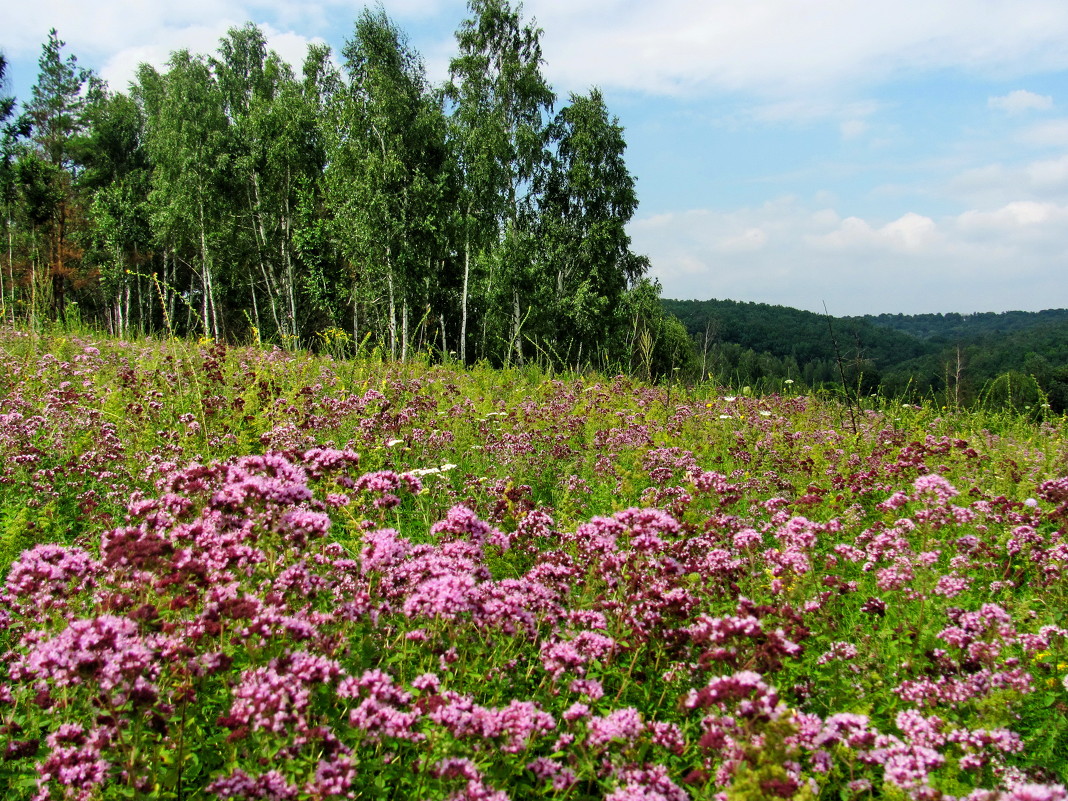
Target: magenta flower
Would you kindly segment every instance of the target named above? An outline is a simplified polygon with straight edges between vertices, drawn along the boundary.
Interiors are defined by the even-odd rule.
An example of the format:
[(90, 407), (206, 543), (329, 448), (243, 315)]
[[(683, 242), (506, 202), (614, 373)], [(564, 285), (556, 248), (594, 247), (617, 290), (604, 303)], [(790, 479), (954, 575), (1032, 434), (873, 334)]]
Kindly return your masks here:
[(541, 661), (547, 672), (556, 679), (568, 670), (582, 675), (585, 671), (585, 665), (590, 661), (603, 659), (615, 651), (615, 641), (610, 637), (597, 631), (579, 631), (568, 640), (559, 639), (543, 642), (541, 646)]
[(605, 716), (589, 718), (588, 725), (587, 744), (595, 748), (603, 747), (615, 742), (632, 746), (638, 737), (645, 729), (640, 712), (631, 706), (614, 711)]
[(22, 657), (16, 661), (12, 669), (12, 677), (18, 679), (42, 679), (50, 681), (57, 689), (87, 684), (109, 696), (112, 704), (118, 706), (130, 700), (147, 701), (154, 699), (157, 691), (153, 682), (162, 669), (157, 656), (158, 645), (140, 635), (137, 624), (129, 618), (103, 615), (92, 619), (74, 621), (55, 637), (38, 642)]
[(102, 571), (102, 566), (83, 549), (49, 544), (40, 544), (24, 552), (10, 567), (0, 599), (14, 611), (22, 615), (65, 609), (69, 599), (96, 585), (96, 578)]
[(932, 495), (939, 505), (944, 505), (948, 503), (949, 499), (959, 494), (957, 489), (952, 486), (945, 478), (937, 474), (929, 474), (918, 477), (912, 485), (917, 495)]
[(450, 535), (442, 539), (461, 539), (480, 546), (487, 543), (500, 544), (507, 541), (501, 532), (492, 526), (479, 519), (470, 509), (463, 505), (457, 505), (450, 508), (445, 518), (431, 526), (430, 533), (434, 535)]
[(683, 707), (687, 709), (697, 709), (716, 708), (723, 710), (733, 707), (737, 715), (746, 718), (776, 719), (786, 712), (786, 706), (780, 702), (777, 692), (764, 682), (760, 674), (750, 671), (739, 671), (730, 676), (721, 676), (711, 679), (706, 686), (698, 690), (691, 689), (683, 700)]
[(38, 787), (40, 791), (35, 798), (44, 801), (53, 797), (48, 788), (49, 784), (54, 783), (62, 788), (62, 798), (66, 801), (89, 801), (97, 795), (97, 788), (106, 782), (112, 766), (102, 756), (102, 749), (107, 746), (110, 736), (102, 729), (95, 729), (87, 732), (80, 724), (64, 723), (45, 739), (51, 751), (37, 767), (39, 772)]
[[(421, 716), (419, 712), (411, 708), (412, 695), (398, 686), (390, 675), (379, 670), (368, 670), (358, 678), (346, 677), (339, 683), (337, 691), (339, 697), (359, 699), (358, 705), (349, 712), (349, 724), (367, 733), (374, 743), (384, 738), (418, 741), (425, 739), (425, 735), (415, 729)], [(430, 673), (417, 680), (418, 686), (426, 690), (436, 689), (437, 679)]]
[(997, 801), (1068, 801), (1068, 792), (1063, 785), (1056, 784), (1045, 785), (1033, 784), (1019, 784), (1007, 792), (999, 795)]
[(229, 715), (219, 721), (232, 729), (248, 728), (252, 730), (261, 729), (280, 734), (291, 731), (306, 732), (312, 724), (308, 717), (311, 694), (315, 685), (331, 682), (341, 676), (342, 672), (337, 662), (312, 654), (300, 652), (273, 661), (266, 667), (245, 671), (234, 690), (234, 699)]
[(457, 573), (449, 575), (433, 577), (421, 582), (403, 602), (403, 612), (409, 617), (424, 617), (446, 619), (452, 619), (473, 609), (473, 594), (476, 584), (476, 578), (470, 574)]
[(240, 769), (236, 769), (230, 774), (211, 782), (206, 789), (221, 799), (245, 799), (267, 801), (293, 801), (299, 797), (299, 788), (288, 781), (280, 771), (274, 769), (258, 775), (251, 775)]
[(626, 768), (619, 771), (616, 778), (621, 783), (619, 787), (605, 797), (605, 801), (688, 801), (691, 796), (669, 778), (667, 769), (662, 765), (650, 765), (652, 766)]

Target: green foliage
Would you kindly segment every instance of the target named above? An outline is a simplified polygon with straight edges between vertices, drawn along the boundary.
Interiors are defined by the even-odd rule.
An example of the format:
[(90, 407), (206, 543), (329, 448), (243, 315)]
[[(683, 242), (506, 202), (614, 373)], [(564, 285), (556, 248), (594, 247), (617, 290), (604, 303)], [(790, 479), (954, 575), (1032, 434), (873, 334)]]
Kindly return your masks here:
[(623, 159), (626, 144), (618, 120), (610, 118), (601, 93), (594, 89), (586, 96), (572, 94), (570, 105), (559, 111), (548, 132), (557, 149), (542, 177), (541, 206), (536, 225), (542, 252), (538, 273), (527, 290), (539, 288), (544, 299), (540, 317), (531, 326), (556, 348), (580, 363), (596, 354), (607, 363), (624, 358), (617, 332), (611, 330), (609, 321), (626, 319), (620, 312), (627, 291), (646, 271), (648, 263), (633, 254), (625, 228), (639, 205), (633, 179)]
[[(351, 302), (365, 330), (376, 331), (394, 359), (408, 355), (410, 327), (430, 301), (440, 300), (431, 294), (433, 265), (442, 263), (447, 255), (441, 218), (448, 186), (444, 117), (439, 101), (430, 93), (421, 58), (409, 48), (406, 39), (381, 9), (375, 12), (365, 9), (342, 53), (349, 82), (347, 89), (333, 94), (326, 125), (327, 163), (324, 178), (327, 212), (333, 235), (348, 265)], [(363, 331), (353, 328), (354, 337), (363, 337)]]
[(86, 99), (83, 94), (83, 88), (94, 79), (91, 71), (78, 67), (76, 55), (69, 55), (65, 60), (61, 54), (65, 43), (58, 38), (55, 28), (50, 31), (39, 61), (40, 73), (32, 91), (32, 97), (27, 107), (27, 113), (32, 123), (33, 139), (39, 146), (45, 159), (51, 164), (66, 170), (72, 167), (77, 138), (84, 132), (86, 125)]
[(526, 223), (520, 219), (533, 203), (532, 186), (545, 160), (546, 117), (556, 98), (542, 74), (541, 30), (522, 22), (519, 9), (506, 0), (469, 0), (470, 17), (462, 22), (456, 35), (459, 53), (450, 63), (450, 80), (443, 90), (452, 107), (449, 119), (449, 138), (460, 181), (456, 209), (463, 260), (460, 301), (459, 355), (465, 363), (470, 352), (474, 358), (495, 356), (522, 361), (524, 309), (532, 301), (524, 284), (530, 268), (523, 244), (529, 243)]
[[(638, 205), (633, 181), (625, 165), (623, 132), (598, 91), (576, 96), (553, 118), (555, 94), (542, 73), (542, 32), (508, 0), (470, 0), (446, 84), (430, 86), (421, 57), (382, 8), (362, 10), (341, 54), (345, 70), (335, 70), (329, 48), (311, 44), (299, 78), (267, 45), (265, 33), (251, 23), (229, 30), (213, 55), (176, 51), (162, 71), (142, 64), (129, 95), (113, 92), (63, 52), (55, 30), (42, 50), (40, 77), (25, 125), (4, 125), (3, 175), (8, 281), (0, 289), (10, 319), (64, 318), (68, 309), (120, 336), (162, 332), (225, 341), (320, 347), (324, 331), (336, 329), (396, 360), (432, 353), (434, 358), (551, 367), (634, 363), (632, 322), (623, 309), (649, 263), (632, 252), (625, 227)], [(1, 123), (14, 107), (13, 98), (0, 105)], [(675, 344), (657, 360), (679, 361)], [(28, 132), (33, 142), (15, 145)]]

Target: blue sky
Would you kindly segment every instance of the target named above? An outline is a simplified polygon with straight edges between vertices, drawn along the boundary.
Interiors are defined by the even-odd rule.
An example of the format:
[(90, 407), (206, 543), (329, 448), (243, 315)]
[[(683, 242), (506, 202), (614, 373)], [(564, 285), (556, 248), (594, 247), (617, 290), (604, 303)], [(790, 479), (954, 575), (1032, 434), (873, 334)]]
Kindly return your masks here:
[[(837, 314), (1004, 311), (1068, 307), (1068, 4), (1061, 0), (745, 0), (527, 0), (523, 13), (544, 29), (545, 72), (561, 100), (597, 84), (626, 130), (628, 164), (637, 181), (641, 205), (630, 227), (635, 250), (647, 254), (667, 297), (766, 302)], [(41, 0), (5, 9), (0, 44), (10, 63), (9, 92), (28, 99), (42, 42), (53, 25), (82, 65), (95, 69), (114, 88), (123, 90), (141, 60), (162, 66), (172, 50), (212, 51), (228, 28), (250, 20), (264, 27), (273, 48), (298, 66), (308, 41), (324, 41), (340, 51), (362, 3), (249, 0), (97, 0), (93, 3)], [(384, 0), (386, 10), (424, 57), (432, 80), (443, 80), (466, 5), (459, 0)]]

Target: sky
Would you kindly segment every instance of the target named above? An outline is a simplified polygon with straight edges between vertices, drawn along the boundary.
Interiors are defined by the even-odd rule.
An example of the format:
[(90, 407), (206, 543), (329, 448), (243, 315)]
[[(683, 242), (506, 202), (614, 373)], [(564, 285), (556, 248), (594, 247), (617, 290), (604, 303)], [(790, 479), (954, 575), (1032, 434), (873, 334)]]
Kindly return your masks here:
[[(543, 30), (544, 73), (558, 95), (557, 108), (596, 85), (625, 130), (627, 164), (636, 181), (640, 206), (629, 227), (633, 249), (648, 256), (665, 297), (762, 302), (840, 315), (1068, 309), (1068, 4), (1063, 0), (631, 0), (526, 0), (522, 14)], [(163, 67), (174, 49), (213, 54), (226, 30), (250, 20), (262, 27), (272, 48), (299, 68), (308, 42), (325, 42), (339, 53), (363, 4), (336, 0), (185, 0), (176, 3), (153, 0), (38, 0), (7, 4), (0, 27), (0, 49), (10, 62), (6, 93), (28, 100), (43, 42), (53, 26), (81, 66), (92, 68), (115, 90), (124, 92), (141, 61)], [(464, 0), (383, 0), (385, 10), (424, 58), (431, 81), (443, 81), (455, 50), (455, 30), (468, 13)]]

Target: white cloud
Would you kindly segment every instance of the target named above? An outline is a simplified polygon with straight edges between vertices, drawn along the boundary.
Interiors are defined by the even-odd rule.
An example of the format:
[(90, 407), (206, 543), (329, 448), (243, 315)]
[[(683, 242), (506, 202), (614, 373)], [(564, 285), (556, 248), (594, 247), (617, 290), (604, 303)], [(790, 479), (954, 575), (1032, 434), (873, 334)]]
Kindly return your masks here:
[[(630, 227), (635, 249), (649, 255), (666, 297), (695, 298), (725, 298), (782, 304), (820, 312), (824, 302), (834, 314), (1002, 311), (1012, 309), (1034, 310), (1068, 306), (1068, 288), (1061, 277), (1068, 252), (1068, 204), (1021, 201), (934, 219), (911, 211), (884, 222), (849, 215), (843, 219), (836, 211), (787, 198), (760, 206), (727, 212), (698, 210), (637, 220)], [(749, 229), (771, 232), (760, 248), (730, 250), (722, 246), (731, 237), (744, 236)]]
[(264, 25), (263, 29), (268, 41), (268, 47), (278, 53), (281, 58), (293, 66), (298, 75), (306, 57), (309, 44), (313, 42), (322, 43), (322, 39), (318, 37), (310, 38), (297, 33), (275, 30), (271, 25)]
[(109, 57), (97, 71), (114, 91), (126, 91), (130, 82), (135, 79), (137, 69), (143, 62), (162, 70), (173, 52), (184, 49), (196, 54), (215, 54), (219, 41), (234, 23), (223, 22), (210, 26), (191, 26), (169, 32), (166, 39), (119, 50)]
[(1056, 239), (1059, 234), (1058, 228), (1068, 223), (1068, 207), (1050, 203), (1043, 203), (1032, 201), (1014, 201), (1000, 208), (988, 211), (970, 210), (958, 215), (954, 221), (959, 230), (968, 235), (977, 235), (981, 237), (997, 237), (1005, 235), (1023, 235), (1029, 231), (1045, 236), (1053, 235)]
[[(1068, 66), (1068, 6), (1061, 0), (992, 0), (978, 14), (974, 0), (930, 0), (924, 3), (902, 3), (898, 0), (750, 0), (746, 2), (667, 0), (651, 3), (628, 0), (526, 0), (524, 11), (545, 29), (543, 44), (549, 78), (562, 94), (594, 85), (659, 93), (747, 92), (772, 103), (766, 113), (817, 114), (820, 101), (833, 106), (861, 86), (930, 69), (954, 69), (1003, 76), (1022, 75)], [(13, 4), (5, 12), (3, 44), (10, 59), (36, 55), (52, 24), (86, 64), (108, 63), (111, 75), (124, 84), (120, 66), (132, 62), (131, 51), (168, 52), (181, 47), (213, 50), (215, 42), (191, 35), (206, 28), (216, 40), (229, 26), (253, 20), (298, 37), (322, 36), (336, 43), (348, 32), (329, 27), (343, 17), (347, 26), (360, 8), (345, 0), (294, 3), (290, 0), (185, 0), (181, 3), (116, 0), (77, 3), (67, 0), (42, 0)], [(449, 34), (434, 37), (452, 48), (451, 31), (468, 13), (462, 0), (387, 0), (385, 9), (405, 27), (433, 20), (449, 28)], [(444, 61), (437, 45), (423, 43), (422, 49), (436, 77)], [(1041, 95), (1010, 93), (1004, 101), (1011, 104), (1040, 102)], [(865, 114), (843, 116), (843, 135), (851, 135)], [(773, 108), (776, 101), (800, 102), (801, 106)]]
[(1002, 0), (977, 7), (973, 0), (933, 0), (923, 3), (902, 3), (898, 0), (824, 0), (802, 3), (791, 0), (755, 0), (751, 2), (707, 2), (703, 0), (663, 0), (657, 3), (640, 3), (629, 0), (528, 0), (525, 7), (547, 31), (544, 42), (549, 71), (554, 80), (572, 87), (593, 84), (662, 93), (682, 93), (713, 90), (753, 92), (769, 98), (810, 97), (924, 70), (955, 69), (1004, 76), (1020, 75), (1068, 65), (1068, 52), (1061, 45), (1068, 36), (1068, 6), (1059, 0)]
[[(126, 91), (130, 82), (135, 79), (137, 68), (144, 62), (162, 70), (174, 51), (185, 49), (195, 54), (217, 55), (219, 42), (234, 26), (245, 24), (223, 21), (210, 26), (191, 26), (169, 32), (165, 41), (122, 49), (110, 57), (97, 71), (114, 91)], [(308, 38), (291, 32), (279, 31), (268, 24), (259, 24), (266, 38), (268, 49), (276, 52), (299, 73), (310, 42), (323, 40)]]
[(722, 252), (743, 252), (760, 250), (767, 244), (768, 234), (759, 227), (751, 227), (737, 235), (727, 237), (719, 242), (718, 250)]
[(988, 97), (988, 107), (1012, 114), (1016, 114), (1033, 110), (1041, 111), (1051, 109), (1053, 105), (1053, 100), (1052, 96), (1038, 94), (1025, 90), (1015, 90), (1005, 95)]
[(304, 58), (307, 42), (323, 40), (307, 34), (324, 26), (326, 12), (333, 8), (349, 8), (350, 4), (340, 0), (312, 3), (297, 3), (269, 0), (246, 2), (239, 0), (184, 0), (180, 3), (137, 0), (101, 0), (91, 3), (75, 3), (68, 0), (41, 0), (40, 2), (16, 4), (5, 12), (4, 46), (10, 58), (30, 58), (39, 53), (51, 27), (56, 27), (61, 40), (66, 41), (65, 53), (75, 53), (81, 65), (92, 66), (115, 89), (123, 91), (134, 77), (138, 65), (144, 61), (161, 68), (174, 50), (187, 49), (195, 53), (215, 54), (220, 40), (230, 29), (251, 20), (259, 25), (268, 39), (268, 46), (299, 69)]
[(1068, 143), (1068, 119), (1057, 119), (1038, 124), (1030, 127), (1021, 132), (1018, 137), (1021, 143), (1036, 147), (1065, 147)]
[(965, 170), (950, 180), (947, 187), (950, 194), (963, 199), (971, 204), (988, 206), (1009, 203), (1016, 200), (1042, 200), (1068, 202), (1068, 154), (1048, 159), (1041, 159), (1016, 165), (991, 164)]
[(106, 2), (76, 3), (65, 0), (42, 0), (32, 3), (16, 4), (5, 21), (5, 43), (15, 54), (38, 53), (50, 27), (56, 27), (60, 37), (81, 60), (110, 55), (124, 49), (134, 47), (155, 47), (177, 33), (179, 39), (185, 29), (205, 28), (204, 20), (211, 20), (209, 27), (213, 28), (242, 23), (246, 17), (239, 3), (208, 0), (189, 0), (179, 3), (158, 3), (139, 0), (110, 0)]
[(806, 236), (805, 241), (814, 246), (837, 250), (888, 248), (896, 251), (915, 252), (931, 244), (936, 236), (936, 226), (932, 219), (909, 211), (901, 217), (878, 228), (857, 217), (850, 217), (843, 220), (835, 230), (826, 234)]
[(1068, 154), (1058, 158), (1033, 162), (1026, 167), (1027, 178), (1036, 193), (1043, 194), (1063, 195), (1068, 193)]

